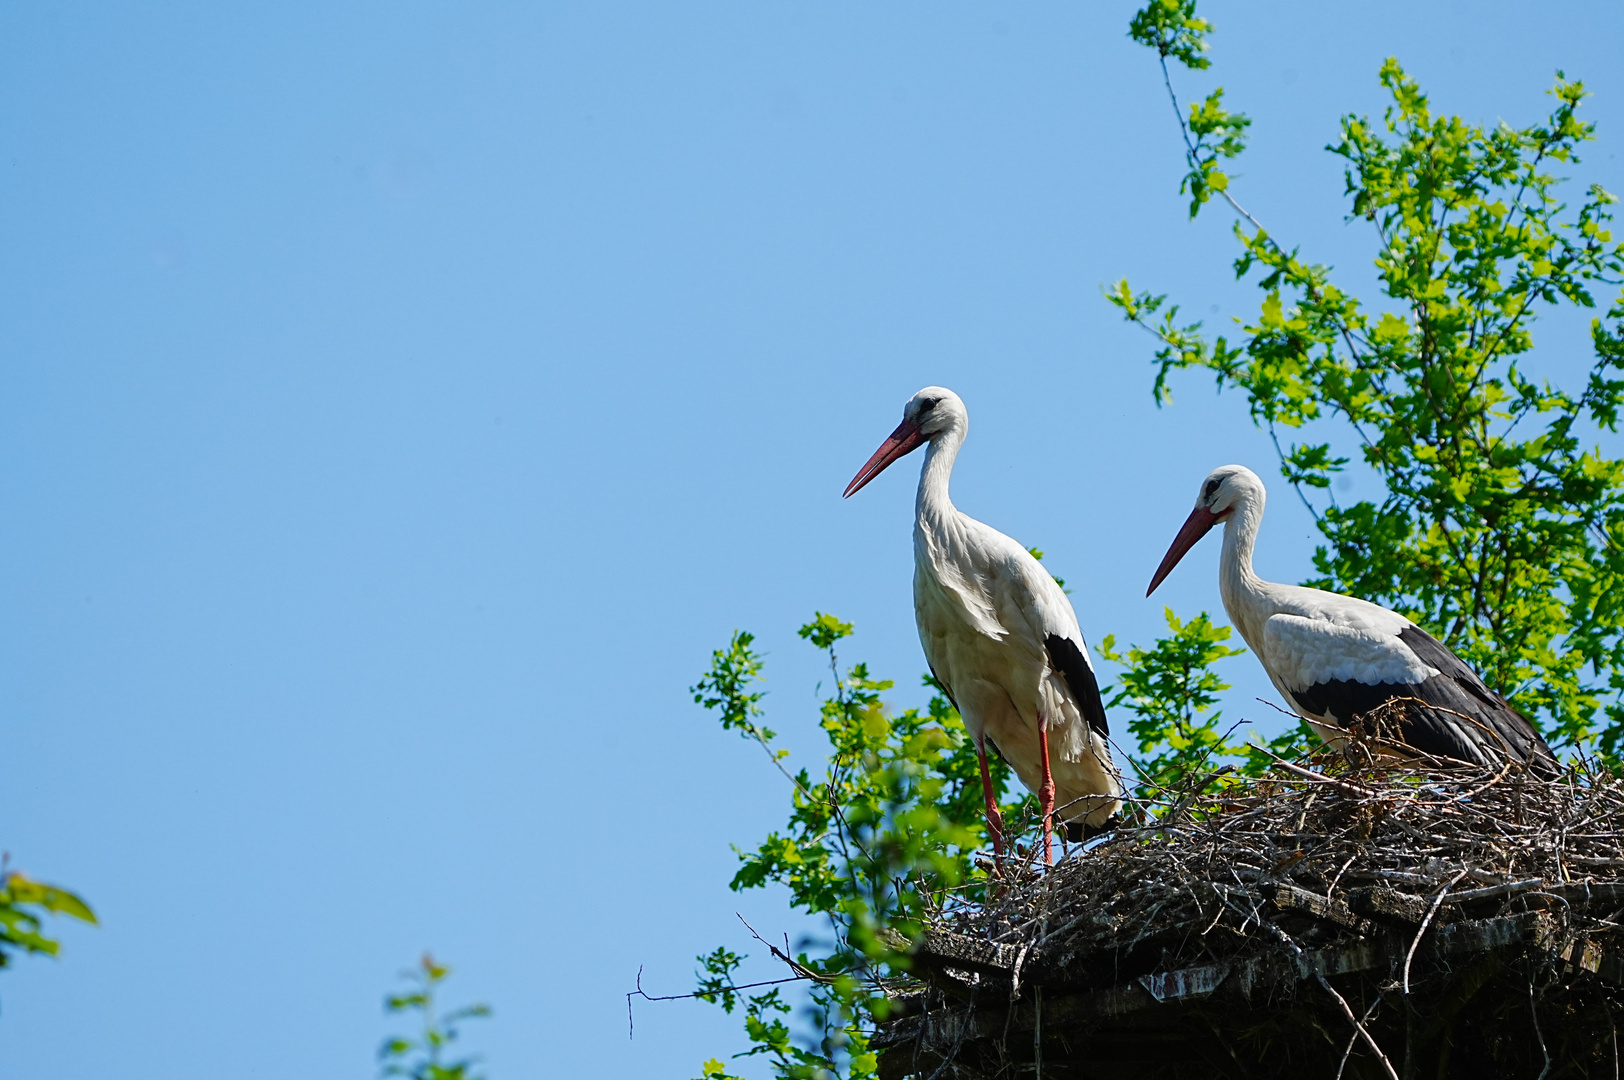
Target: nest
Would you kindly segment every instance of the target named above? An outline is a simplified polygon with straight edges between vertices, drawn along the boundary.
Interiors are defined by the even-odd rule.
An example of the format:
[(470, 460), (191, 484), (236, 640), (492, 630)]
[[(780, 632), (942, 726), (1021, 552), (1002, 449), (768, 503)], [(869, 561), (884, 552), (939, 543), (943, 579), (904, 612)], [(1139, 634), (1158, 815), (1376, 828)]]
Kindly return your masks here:
[(1072, 849), (1052, 870), (1006, 866), (1003, 886), (985, 904), (951, 903), (935, 914), (915, 950), (915, 977), (894, 987), (891, 1012), (875, 1037), (882, 1077), (960, 1078), (1029, 1075), (1045, 1078), (1230, 1076), (1387, 1077), (1618, 1075), (1618, 1025), (1624, 1014), (1624, 785), (1598, 766), (1582, 762), (1553, 777), (1509, 765), (1498, 770), (1325, 754), (1254, 779), (1214, 774), (1171, 793), (1162, 817), (1119, 829), (1085, 850)]

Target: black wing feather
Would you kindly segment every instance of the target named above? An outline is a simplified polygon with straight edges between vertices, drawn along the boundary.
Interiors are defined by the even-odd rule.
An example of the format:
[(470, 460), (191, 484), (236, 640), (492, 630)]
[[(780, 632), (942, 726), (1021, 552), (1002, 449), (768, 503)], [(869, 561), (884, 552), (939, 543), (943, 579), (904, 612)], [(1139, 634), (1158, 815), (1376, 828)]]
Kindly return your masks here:
[(1414, 698), (1426, 704), (1403, 710), (1400, 723), (1403, 740), (1418, 751), (1489, 765), (1500, 762), (1499, 751), (1508, 749), (1514, 758), (1554, 764), (1555, 756), (1528, 719), (1485, 685), (1479, 676), (1434, 637), (1411, 625), (1398, 634), (1400, 639), (1423, 662), (1440, 673), (1417, 684), (1393, 683), (1370, 684), (1349, 680), (1330, 680), (1293, 693), (1294, 699), (1312, 714), (1332, 717), (1343, 727), (1394, 698)]
[(1096, 676), (1086, 656), (1076, 642), (1055, 634), (1045, 636), (1045, 646), (1052, 664), (1062, 675), (1082, 715), (1092, 730), (1105, 739), (1109, 736), (1108, 722)]

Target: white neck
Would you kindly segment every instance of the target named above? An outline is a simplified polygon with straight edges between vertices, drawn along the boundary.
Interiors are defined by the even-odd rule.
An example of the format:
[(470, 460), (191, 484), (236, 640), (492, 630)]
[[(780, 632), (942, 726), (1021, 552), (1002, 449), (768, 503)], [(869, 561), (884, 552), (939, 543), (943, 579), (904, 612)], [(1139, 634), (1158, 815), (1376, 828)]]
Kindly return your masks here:
[(963, 431), (956, 425), (934, 435), (930, 440), (921, 474), (916, 497), (916, 515), (921, 527), (928, 522), (941, 522), (951, 518), (956, 512), (949, 495), (949, 483), (953, 466), (964, 437)]
[(1253, 571), (1253, 552), (1263, 513), (1261, 502), (1247, 499), (1238, 503), (1225, 521), (1220, 567), (1220, 592), (1226, 611), (1243, 638), (1256, 654), (1263, 624), (1271, 612), (1266, 609), (1265, 584)]

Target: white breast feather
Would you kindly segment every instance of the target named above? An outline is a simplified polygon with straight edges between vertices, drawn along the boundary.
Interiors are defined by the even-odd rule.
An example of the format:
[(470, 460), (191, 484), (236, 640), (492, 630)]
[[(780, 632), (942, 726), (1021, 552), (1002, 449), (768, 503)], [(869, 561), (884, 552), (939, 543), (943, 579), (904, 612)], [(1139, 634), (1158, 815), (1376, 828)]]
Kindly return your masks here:
[(921, 630), (937, 634), (951, 634), (960, 626), (996, 641), (1005, 639), (1008, 633), (998, 620), (996, 612), (973, 586), (968, 585), (961, 576), (951, 571), (942, 574), (941, 568), (935, 568), (935, 573), (916, 570), (915, 604)]
[(962, 621), (978, 632), (1002, 640), (1008, 633), (992, 600), (992, 590), (975, 576), (985, 573), (963, 536), (950, 534), (939, 539), (916, 527), (916, 574), (924, 579), (927, 587), (924, 594), (916, 586), (916, 607), (933, 584), (941, 602), (945, 602)]

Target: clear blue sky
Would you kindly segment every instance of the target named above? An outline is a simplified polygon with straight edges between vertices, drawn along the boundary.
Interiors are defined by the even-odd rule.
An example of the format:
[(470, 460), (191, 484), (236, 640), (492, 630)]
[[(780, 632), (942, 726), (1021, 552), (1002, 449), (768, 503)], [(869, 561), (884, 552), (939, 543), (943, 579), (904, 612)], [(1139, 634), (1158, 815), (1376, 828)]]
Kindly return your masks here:
[[(770, 656), (771, 720), (802, 759), (814, 754), (815, 655), (792, 632), (817, 608), (857, 623), (849, 648), (919, 698), (908, 560), (914, 460), (842, 503), (839, 492), (922, 384), (954, 387), (973, 416), (953, 491), (961, 508), (1050, 553), (1089, 636), (1149, 641), (1163, 606), (1217, 610), (1213, 547), (1200, 548), (1151, 603), (1142, 588), (1207, 469), (1231, 461), (1272, 468), (1241, 403), (1184, 378), (1175, 408), (1152, 408), (1148, 342), (1100, 299), (1100, 286), (1125, 274), (1216, 320), (1243, 313), (1223, 215), (1189, 225), (1177, 190), (1178, 142), (1152, 57), (1123, 36), (1133, 3), (15, 3), (0, 15), (0, 842), (20, 867), (83, 891), (104, 925), (62, 928), (65, 955), (0, 973), (0, 1076), (50, 1078), (370, 1077), (391, 977), (427, 947), (456, 966), (450, 997), (491, 1001), (497, 1016), (472, 1031), (493, 1076), (692, 1077), (703, 1058), (740, 1049), (736, 1020), (695, 1002), (642, 1006), (629, 1042), (623, 998), (641, 964), (652, 992), (687, 990), (694, 954), (725, 943), (748, 952), (735, 910), (766, 931), (793, 927), (775, 894), (730, 895), (731, 852), (782, 820), (786, 791), (755, 748), (719, 731), (685, 691), (734, 627), (754, 629)], [(1369, 234), (1342, 222), (1341, 171), (1323, 148), (1343, 111), (1379, 111), (1378, 65), (1397, 53), (1445, 110), (1524, 123), (1541, 115), (1555, 68), (1589, 80), (1602, 136), (1581, 174), (1624, 190), (1624, 9), (1617, 4), (1406, 3), (1213, 3), (1215, 71), (1181, 79), (1188, 93), (1220, 83), (1257, 124), (1236, 188), (1278, 236), (1368, 282)], [(1259, 560), (1264, 574), (1292, 581), (1309, 573), (1310, 523), (1277, 482)], [(1238, 659), (1229, 714), (1272, 723), (1254, 663)], [(1537, 363), (1561, 376), (1584, 362), (1582, 323), (1569, 321)]]

